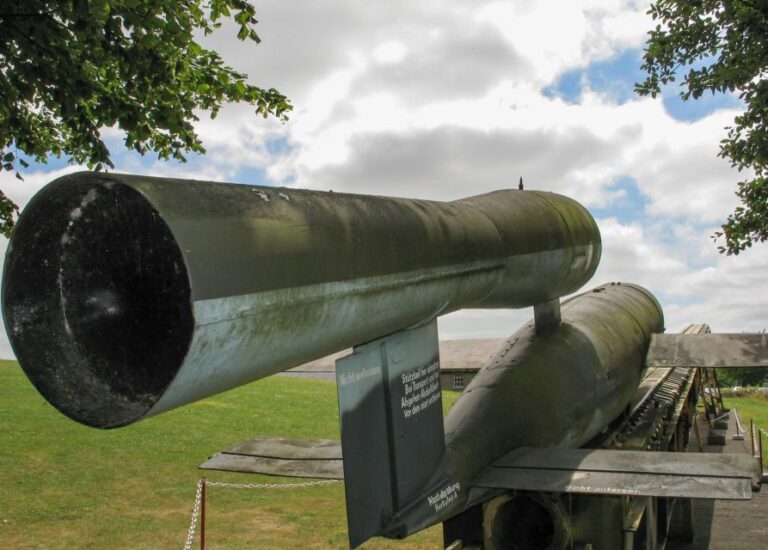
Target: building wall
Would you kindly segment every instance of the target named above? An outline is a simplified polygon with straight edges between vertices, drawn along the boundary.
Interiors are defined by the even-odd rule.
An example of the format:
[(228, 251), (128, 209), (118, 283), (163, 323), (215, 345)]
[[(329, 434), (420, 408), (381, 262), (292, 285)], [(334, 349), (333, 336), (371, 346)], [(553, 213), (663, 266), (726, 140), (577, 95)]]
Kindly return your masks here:
[(453, 371), (455, 370), (448, 371), (442, 370), (440, 375), (441, 389), (455, 391), (462, 391), (469, 383), (475, 375), (477, 371)]

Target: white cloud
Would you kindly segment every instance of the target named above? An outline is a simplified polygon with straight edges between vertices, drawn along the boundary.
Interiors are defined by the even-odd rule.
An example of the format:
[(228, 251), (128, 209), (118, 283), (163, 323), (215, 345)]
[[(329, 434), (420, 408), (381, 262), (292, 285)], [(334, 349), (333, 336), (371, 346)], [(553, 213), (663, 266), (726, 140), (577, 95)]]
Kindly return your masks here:
[(408, 53), (408, 49), (402, 42), (394, 41), (387, 41), (376, 47), (373, 52), (373, 57), (376, 62), (385, 65), (401, 63)]
[(546, 0), (534, 2), (495, 2), (477, 10), (477, 19), (492, 24), (498, 28), (530, 64), (536, 68), (535, 83), (542, 85), (553, 81), (556, 76), (567, 70), (585, 66), (594, 61), (609, 58), (622, 49), (639, 46), (644, 42), (646, 29), (650, 27), (650, 20), (645, 13), (647, 6), (642, 2), (582, 1), (563, 2), (556, 0)]
[(593, 280), (594, 284), (610, 281), (628, 281), (643, 285), (655, 294), (664, 308), (667, 330), (677, 333), (690, 323), (708, 323), (714, 331), (725, 332), (757, 331), (768, 327), (768, 296), (764, 274), (768, 268), (768, 248), (760, 247), (738, 257), (718, 255), (709, 237), (715, 228), (695, 231), (688, 226), (664, 227), (662, 232), (638, 223), (622, 224), (614, 219), (598, 219), (604, 243), (602, 261)]
[(0, 187), (5, 195), (17, 204), (22, 207), (27, 204), (34, 194), (53, 179), (72, 173), (79, 171), (86, 170), (83, 166), (69, 165), (62, 168), (48, 170), (36, 168), (29, 172), (24, 172), (23, 177), (23, 181), (16, 178), (12, 172), (0, 171)]
[[(760, 329), (768, 325), (766, 318), (768, 248), (764, 245), (735, 258), (719, 256), (709, 236), (736, 204), (733, 192), (739, 177), (717, 154), (718, 144), (736, 111), (722, 110), (693, 123), (677, 121), (666, 112), (661, 100), (635, 98), (620, 104), (605, 91), (585, 89), (576, 104), (543, 95), (541, 90), (563, 73), (618, 56), (624, 49), (641, 47), (651, 26), (646, 2), (595, 0), (567, 2), (543, 1), (465, 2), (449, 1), (362, 3), (350, 0), (304, 3), (264, 1), (257, 6), (262, 44), (255, 48), (233, 39), (227, 27), (209, 39), (231, 65), (248, 73), (255, 84), (277, 87), (290, 96), (296, 107), (288, 124), (253, 116), (248, 106), (227, 106), (213, 122), (202, 116), (198, 127), (209, 154), (185, 167), (120, 156), (119, 170), (224, 181), (247, 169), (261, 169), (274, 184), (447, 200), (515, 185), (522, 175), (528, 187), (562, 192), (593, 208), (610, 212), (599, 220), (605, 244), (602, 263), (593, 284), (615, 279), (641, 283), (658, 295), (666, 307), (668, 328), (678, 330), (688, 322), (706, 321), (718, 330)], [(441, 323), (441, 334), (452, 337), (510, 335), (531, 312), (484, 312), (474, 311), (454, 313)], [(620, 193), (611, 186), (624, 177), (635, 181), (643, 201), (631, 223), (609, 215)], [(28, 184), (18, 184), (6, 175), (0, 186), (22, 204), (41, 183), (57, 173), (40, 171), (27, 176)]]

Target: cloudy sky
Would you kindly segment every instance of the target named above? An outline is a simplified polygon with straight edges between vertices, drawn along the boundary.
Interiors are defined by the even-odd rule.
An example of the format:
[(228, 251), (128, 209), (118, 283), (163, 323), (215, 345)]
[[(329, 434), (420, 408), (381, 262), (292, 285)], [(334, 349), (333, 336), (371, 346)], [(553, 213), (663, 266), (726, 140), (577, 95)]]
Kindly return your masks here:
[[(651, 23), (645, 2), (606, 0), (469, 2), (453, 0), (366, 2), (347, 0), (303, 2), (257, 1), (261, 46), (239, 43), (226, 28), (206, 41), (259, 86), (280, 88), (296, 106), (287, 124), (252, 116), (246, 106), (229, 106), (213, 122), (203, 117), (197, 127), (209, 152), (182, 165), (123, 152), (117, 133), (109, 142), (118, 171), (270, 185), (447, 200), (515, 186), (522, 175), (528, 189), (555, 191), (571, 196), (589, 208), (599, 223), (603, 240), (602, 264), (589, 286), (613, 280), (641, 283), (655, 293), (665, 307), (667, 331), (678, 331), (691, 322), (708, 322), (715, 331), (756, 331), (768, 327), (768, 245), (759, 246), (737, 257), (720, 256), (710, 236), (737, 204), (734, 192), (740, 175), (716, 155), (724, 129), (742, 109), (737, 97), (722, 95), (694, 103), (681, 103), (674, 87), (656, 100), (633, 95), (633, 83), (639, 81), (642, 50)], [(441, 338), (508, 337), (532, 312), (476, 311), (457, 312), (440, 320)], [(33, 165), (22, 184), (3, 172), (0, 187), (22, 206), (39, 187), (59, 175), (80, 169), (53, 158), (48, 165)], [(3, 333), (0, 356), (12, 356)]]

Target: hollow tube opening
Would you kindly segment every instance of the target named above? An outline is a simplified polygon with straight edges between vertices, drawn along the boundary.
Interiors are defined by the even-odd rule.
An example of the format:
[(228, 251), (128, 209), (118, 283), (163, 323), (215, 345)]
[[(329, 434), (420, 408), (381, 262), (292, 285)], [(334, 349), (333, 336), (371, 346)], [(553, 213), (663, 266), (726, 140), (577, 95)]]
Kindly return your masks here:
[(183, 256), (166, 222), (139, 192), (104, 175), (78, 174), (57, 180), (37, 194), (23, 212), (13, 234), (6, 259), (3, 283), (3, 313), (11, 344), (24, 371), (43, 396), (61, 412), (79, 422), (102, 429), (121, 426), (141, 418), (161, 396), (184, 361), (194, 329), (190, 284)]

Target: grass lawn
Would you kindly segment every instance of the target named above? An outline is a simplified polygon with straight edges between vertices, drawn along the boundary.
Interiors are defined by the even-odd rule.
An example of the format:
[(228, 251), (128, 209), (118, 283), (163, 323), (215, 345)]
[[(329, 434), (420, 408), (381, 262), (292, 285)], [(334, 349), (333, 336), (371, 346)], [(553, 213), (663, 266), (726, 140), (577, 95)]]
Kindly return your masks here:
[[(334, 382), (275, 376), (118, 430), (105, 431), (84, 427), (62, 416), (39, 395), (14, 361), (0, 361), (0, 548), (19, 549), (33, 548), (148, 549), (181, 548), (186, 536), (197, 480), (203, 473), (196, 468), (211, 454), (255, 435), (338, 438), (338, 415)], [(208, 495), (207, 548), (265, 548), (276, 549), (311, 548), (348, 548), (343, 484), (334, 485), (284, 490), (239, 490), (211, 487)], [(441, 546), (441, 529), (437, 526), (403, 541), (376, 539), (363, 546), (368, 549), (433, 549)], [(758, 426), (768, 429), (768, 401), (749, 397), (728, 397), (724, 404), (737, 409), (745, 424), (753, 417)], [(239, 483), (292, 482), (296, 480), (245, 474), (205, 472), (209, 480)], [(444, 408), (448, 408), (459, 394), (445, 391)]]
[[(117, 430), (105, 431), (84, 427), (62, 416), (35, 391), (15, 361), (0, 361), (0, 547), (7, 549), (43, 548), (138, 549), (181, 548), (187, 533), (197, 480), (203, 474), (196, 468), (211, 454), (256, 435), (339, 438), (335, 383), (328, 381), (273, 377)], [(343, 483), (333, 485), (287, 490), (239, 490), (211, 487), (208, 495), (207, 548), (221, 548), (348, 548)], [(442, 543), (441, 531), (438, 525), (405, 541), (376, 539), (363, 546), (368, 549), (435, 549)], [(208, 480), (240, 483), (291, 482), (295, 480), (246, 474), (206, 472)], [(454, 392), (446, 392), (445, 408), (457, 398)]]
[[(749, 420), (753, 419), (757, 427), (762, 429), (768, 431), (768, 400), (764, 398), (754, 397), (724, 397), (723, 400), (725, 406), (730, 409), (736, 409), (746, 432), (749, 432)], [(768, 439), (763, 435), (763, 448), (764, 454), (763, 459), (764, 467), (768, 468)]]

